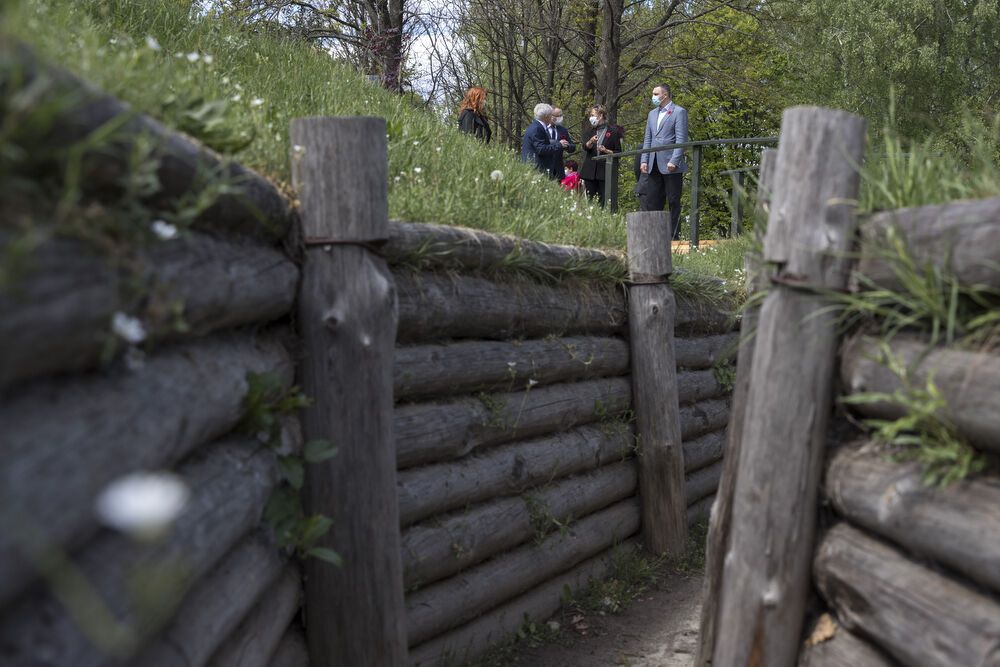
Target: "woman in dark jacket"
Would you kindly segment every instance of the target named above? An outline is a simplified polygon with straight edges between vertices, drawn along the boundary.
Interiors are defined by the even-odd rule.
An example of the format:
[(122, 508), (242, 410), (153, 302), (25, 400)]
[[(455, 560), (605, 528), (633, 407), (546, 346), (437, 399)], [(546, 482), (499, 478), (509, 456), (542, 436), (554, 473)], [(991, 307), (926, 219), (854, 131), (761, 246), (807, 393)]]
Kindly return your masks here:
[(580, 177), (583, 179), (587, 196), (592, 198), (596, 196), (601, 207), (605, 206), (604, 184), (605, 180), (606, 161), (593, 161), (595, 156), (611, 153), (621, 152), (621, 138), (617, 127), (608, 123), (606, 108), (602, 105), (595, 105), (589, 112), (589, 127), (584, 133), (581, 141), (584, 151), (584, 159), (580, 171)]
[(492, 132), (485, 114), (485, 106), (486, 90), (480, 87), (472, 87), (467, 91), (459, 108), (460, 113), (458, 122), (460, 131), (470, 134), (488, 144), (491, 138)]

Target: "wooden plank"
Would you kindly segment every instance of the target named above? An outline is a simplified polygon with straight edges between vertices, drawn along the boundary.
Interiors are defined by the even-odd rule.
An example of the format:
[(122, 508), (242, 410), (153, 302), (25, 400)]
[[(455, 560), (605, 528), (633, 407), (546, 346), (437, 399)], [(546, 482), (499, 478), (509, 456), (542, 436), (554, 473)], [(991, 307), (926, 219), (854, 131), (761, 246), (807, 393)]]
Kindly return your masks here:
[(832, 638), (803, 648), (800, 654), (799, 667), (894, 667), (897, 663), (891, 660), (869, 644), (841, 627), (837, 627)]
[(306, 607), (310, 661), (315, 665), (403, 665), (407, 661), (393, 440), (392, 367), (396, 325), (395, 288), (385, 260), (368, 248), (388, 236), (387, 170), (385, 120), (381, 118), (310, 118), (293, 120), (291, 127), (293, 181), (301, 203), (302, 234), (307, 248), (298, 313), (305, 362), (300, 367), (303, 389), (314, 401), (303, 413), (306, 439), (327, 439), (339, 446), (337, 457), (308, 467), (305, 493), (307, 510), (336, 518), (332, 528), (318, 543), (339, 553), (345, 562), (340, 568), (314, 558), (306, 562)]
[[(114, 269), (107, 259), (81, 241), (55, 239), (34, 250), (28, 258), (24, 277), (0, 297), (0, 386), (47, 374), (96, 368), (112, 334), (111, 321), (116, 312), (132, 313), (145, 322), (149, 340), (154, 343), (201, 335), (225, 328), (270, 321), (288, 313), (294, 300), (299, 270), (277, 249), (254, 243), (227, 241), (195, 233), (181, 238), (155, 244), (139, 253), (135, 272)], [(179, 320), (187, 327), (183, 334), (175, 328)]]
[(153, 667), (202, 667), (259, 600), (261, 596), (279, 577), (285, 564), (276, 547), (260, 534), (253, 533), (241, 541), (190, 593), (178, 609), (169, 626), (134, 660), (133, 664)]
[[(77, 574), (98, 592), (107, 609), (135, 632), (134, 642), (119, 646), (127, 655), (149, 642), (171, 616), (170, 600), (175, 596), (179, 603), (186, 591), (224, 557), (247, 532), (257, 525), (278, 477), (274, 454), (251, 437), (240, 436), (222, 440), (182, 465), (178, 472), (193, 494), (164, 542), (139, 542), (120, 534), (103, 534), (73, 558)], [(90, 639), (97, 634), (120, 643), (125, 639), (106, 624), (95, 605), (62, 580), (59, 596), (48, 591), (29, 596), (5, 610), (0, 620), (0, 644), (4, 650), (4, 666), (36, 666), (41, 655), (48, 664), (98, 667), (114, 661)], [(162, 618), (143, 613), (143, 599), (135, 593), (133, 576), (143, 572), (175, 577), (160, 582), (161, 589), (155, 601)], [(65, 602), (72, 601), (72, 613)]]
[(1000, 265), (997, 261), (997, 249), (1000, 245), (1000, 197), (951, 203), (894, 210), (875, 214), (861, 228), (862, 235), (861, 256), (856, 272), (869, 278), (880, 286), (890, 289), (898, 289), (900, 285), (892, 264), (883, 259), (886, 246), (886, 233), (891, 228), (897, 230), (912, 258), (918, 266), (932, 266), (953, 275), (961, 285), (977, 285), (995, 289), (1000, 287)]
[(462, 512), (446, 515), (408, 529), (402, 535), (404, 574), (404, 587), (423, 586), (477, 564), (487, 558), (517, 546), (532, 538), (559, 530), (560, 525), (593, 513), (615, 502), (634, 495), (637, 487), (637, 474), (634, 460), (609, 464), (589, 474), (571, 477), (537, 488), (518, 496), (497, 499)]
[(834, 456), (826, 475), (826, 495), (837, 511), (851, 521), (889, 539), (916, 554), (933, 560), (1000, 593), (1000, 479), (992, 477), (956, 482), (945, 488), (924, 485), (921, 468), (917, 463), (899, 463), (892, 460), (892, 454), (877, 446), (868, 445), (860, 447), (844, 447)]
[[(990, 353), (930, 347), (918, 337), (895, 336), (890, 343), (891, 356), (908, 368), (913, 383), (922, 389), (931, 378), (948, 405), (946, 418), (977, 447), (1000, 454), (1000, 411), (996, 410), (995, 396), (1000, 395), (1000, 356)], [(900, 378), (888, 368), (878, 339), (867, 336), (855, 336), (846, 346), (841, 359), (841, 373), (850, 393), (871, 392), (893, 393), (902, 387)], [(905, 409), (899, 405), (884, 403), (869, 403), (851, 407), (864, 415), (884, 419), (896, 419), (904, 415)]]
[(859, 183), (857, 167), (863, 160), (866, 121), (848, 113), (812, 107), (794, 107), (784, 112), (774, 191), (764, 249), (764, 259), (779, 265), (773, 285), (762, 305), (754, 352), (732, 509), (730, 542), (724, 564), (722, 592), (717, 627), (727, 630), (717, 634), (713, 664), (740, 665), (756, 660), (773, 667), (791, 667), (796, 662), (809, 582), (809, 557), (813, 549), (816, 504), (828, 418), (831, 407), (836, 338), (836, 318), (821, 290), (845, 289), (850, 264), (848, 254), (855, 232), (855, 202)]
[[(30, 384), (0, 406), (0, 428), (5, 444), (0, 450), (0, 504), (13, 516), (34, 526), (33, 537), (0, 530), (0, 607), (11, 600), (36, 578), (36, 567), (25, 554), (55, 546), (73, 551), (98, 529), (92, 509), (97, 494), (114, 478), (136, 470), (169, 468), (197, 447), (230, 431), (244, 415), (242, 403), (248, 389), (247, 373), (272, 373), (285, 387), (292, 383), (292, 362), (278, 335), (222, 334), (156, 351), (136, 370), (119, 369), (107, 374)], [(58, 484), (39, 484), (38, 480), (58, 480)]]
[(394, 368), (394, 396), (396, 400), (411, 400), (443, 395), (479, 392), (511, 391), (526, 388), (529, 382), (543, 384), (621, 375), (628, 373), (628, 345), (623, 339), (615, 337), (582, 337), (520, 341), (473, 341), (400, 347), (396, 348)]
[(905, 665), (920, 667), (953, 667), (959, 665), (996, 665), (1000, 659), (1000, 605), (992, 598), (914, 562), (895, 549), (845, 524), (838, 524), (823, 538), (815, 557), (816, 582), (823, 596), (836, 611), (839, 619), (849, 630), (862, 632), (881, 648)]
[(627, 214), (628, 258), (631, 283), (628, 292), (628, 312), (632, 389), (639, 458), (639, 478), (642, 514), (642, 537), (645, 548), (653, 554), (679, 556), (687, 548), (687, 527), (684, 511), (684, 467), (676, 367), (673, 339), (676, 304), (672, 291), (666, 281), (672, 271), (669, 214), (662, 211), (645, 211)]
[[(737, 365), (727, 437), (727, 453), (717, 495), (717, 506), (712, 515), (706, 546), (706, 558), (698, 649), (694, 663), (696, 667), (707, 667), (711, 665), (715, 644), (717, 618), (721, 593), (724, 558), (729, 544), (733, 498), (742, 447), (743, 422), (752, 367), (755, 338), (759, 317), (759, 306), (751, 306), (743, 309), (737, 357)], [(776, 149), (764, 149), (761, 156), (758, 190), (758, 215), (769, 212), (778, 155)], [(744, 260), (747, 271), (747, 289), (749, 295), (767, 288), (767, 277), (757, 258), (748, 253)], [(754, 233), (759, 239), (762, 235), (758, 228)]]
[(685, 507), (716, 493), (722, 473), (723, 464), (721, 461), (698, 470), (685, 477), (684, 486), (684, 503)]
[(461, 269), (475, 271), (505, 270), (514, 259), (532, 270), (557, 276), (567, 274), (572, 275), (588, 269), (625, 273), (625, 260), (622, 256), (603, 250), (548, 244), (510, 236), (502, 236), (479, 230), (447, 225), (390, 221), (389, 226), (389, 238), (383, 251), (391, 265), (402, 264), (424, 269)]
[(303, 631), (294, 624), (283, 637), (271, 658), (270, 667), (308, 667), (309, 663), (307, 647)]
[(679, 369), (709, 369), (715, 366), (718, 362), (734, 358), (738, 349), (740, 335), (737, 331), (723, 334), (700, 336), (677, 336), (674, 341), (676, 361)]
[(728, 399), (712, 399), (688, 405), (681, 404), (680, 412), (682, 441), (690, 441), (694, 439), (726, 427), (730, 412)]
[(528, 544), (450, 578), (407, 595), (407, 629), (410, 645), (415, 646), (466, 622), (591, 557), (635, 533), (639, 527), (639, 509), (635, 500), (626, 500), (571, 524), (565, 535), (558, 531), (538, 544)]
[(59, 106), (45, 139), (52, 148), (65, 148), (83, 142), (98, 129), (117, 127), (112, 145), (105, 143), (83, 153), (81, 183), (88, 192), (94, 192), (119, 189), (125, 173), (132, 168), (132, 158), (136, 141), (152, 142), (154, 146), (152, 157), (160, 189), (148, 199), (151, 206), (168, 209), (180, 198), (201, 190), (206, 175), (220, 175), (230, 186), (195, 221), (195, 226), (210, 231), (231, 231), (272, 241), (285, 237), (291, 223), (291, 205), (269, 180), (233, 161), (227, 160), (188, 137), (170, 129), (146, 115), (138, 114), (124, 103), (102, 92), (65, 70), (42, 62), (21, 42), (9, 39), (0, 44), (0, 56), (22, 76), (20, 86), (37, 86), (35, 99), (41, 105), (56, 99), (72, 99), (74, 104)]
[(727, 429), (720, 429), (683, 443), (685, 473), (689, 473), (708, 466), (723, 459), (727, 444)]

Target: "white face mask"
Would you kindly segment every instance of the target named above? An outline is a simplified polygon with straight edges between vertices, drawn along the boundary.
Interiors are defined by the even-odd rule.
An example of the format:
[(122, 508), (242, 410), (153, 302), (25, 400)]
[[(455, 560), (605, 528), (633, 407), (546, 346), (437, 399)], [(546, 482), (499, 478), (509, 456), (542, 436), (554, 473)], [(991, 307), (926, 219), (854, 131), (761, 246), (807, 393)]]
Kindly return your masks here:
[(589, 122), (590, 122), (592, 126), (596, 127), (598, 124), (599, 120), (597, 116), (593, 115), (589, 117)]
[(556, 125), (561, 125), (563, 121), (563, 116), (553, 117), (553, 123)]

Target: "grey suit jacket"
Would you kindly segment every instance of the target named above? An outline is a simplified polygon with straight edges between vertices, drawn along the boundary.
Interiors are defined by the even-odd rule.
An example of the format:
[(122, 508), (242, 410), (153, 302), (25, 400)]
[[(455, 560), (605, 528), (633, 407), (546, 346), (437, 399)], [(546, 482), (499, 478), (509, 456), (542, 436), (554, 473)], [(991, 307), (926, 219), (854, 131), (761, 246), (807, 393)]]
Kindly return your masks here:
[[(663, 122), (657, 127), (659, 107), (652, 109), (649, 113), (643, 141), (643, 148), (676, 143), (684, 143), (688, 141), (688, 122), (687, 111), (675, 103), (670, 114), (664, 118)], [(668, 173), (667, 168), (668, 163), (673, 163), (677, 168), (677, 172), (685, 172), (687, 167), (683, 149), (675, 149), (642, 154), (642, 162), (647, 164), (655, 154), (655, 166), (660, 173)]]

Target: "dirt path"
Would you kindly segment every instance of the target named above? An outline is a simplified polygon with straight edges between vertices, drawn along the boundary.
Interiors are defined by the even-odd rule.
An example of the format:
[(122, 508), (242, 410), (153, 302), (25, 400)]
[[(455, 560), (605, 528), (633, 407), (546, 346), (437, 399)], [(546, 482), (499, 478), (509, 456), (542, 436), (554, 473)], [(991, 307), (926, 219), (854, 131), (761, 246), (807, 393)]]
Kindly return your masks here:
[(526, 667), (599, 667), (618, 665), (633, 667), (690, 667), (694, 660), (701, 603), (701, 575), (673, 574), (662, 579), (639, 599), (618, 614), (563, 617), (560, 622), (566, 626), (557, 642), (534, 647), (524, 647), (516, 652), (516, 664)]

